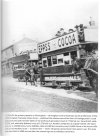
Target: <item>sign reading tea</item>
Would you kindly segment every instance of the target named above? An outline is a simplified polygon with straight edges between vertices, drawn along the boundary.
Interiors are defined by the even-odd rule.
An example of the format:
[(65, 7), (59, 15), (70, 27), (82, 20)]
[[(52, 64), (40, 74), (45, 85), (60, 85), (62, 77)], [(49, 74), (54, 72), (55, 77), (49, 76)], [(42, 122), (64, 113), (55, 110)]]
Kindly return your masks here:
[(71, 33), (70, 33), (60, 37), (56, 38), (43, 42), (39, 44), (38, 45), (38, 53), (40, 54), (52, 51), (64, 48), (78, 44), (78, 35), (76, 31)]

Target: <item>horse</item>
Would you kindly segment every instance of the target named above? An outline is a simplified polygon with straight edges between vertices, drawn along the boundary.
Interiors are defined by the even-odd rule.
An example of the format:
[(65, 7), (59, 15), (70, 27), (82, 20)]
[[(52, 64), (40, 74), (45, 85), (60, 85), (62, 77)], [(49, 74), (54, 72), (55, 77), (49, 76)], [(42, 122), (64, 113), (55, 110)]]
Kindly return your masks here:
[(91, 56), (92, 57), (88, 57), (84, 60), (86, 61), (81, 62), (83, 61), (80, 59), (75, 59), (72, 64), (73, 68), (73, 72), (76, 73), (81, 72), (82, 68), (85, 73), (90, 85), (95, 93), (96, 93), (96, 97), (98, 97), (98, 61), (97, 57)]
[(87, 59), (85, 64), (84, 68), (83, 68), (86, 74), (86, 76), (87, 76), (89, 81), (92, 88), (95, 92), (97, 97), (98, 97), (98, 59), (96, 58), (91, 57)]
[(31, 78), (30, 69), (26, 69), (25, 74), (25, 80), (27, 86), (27, 82), (31, 80)]

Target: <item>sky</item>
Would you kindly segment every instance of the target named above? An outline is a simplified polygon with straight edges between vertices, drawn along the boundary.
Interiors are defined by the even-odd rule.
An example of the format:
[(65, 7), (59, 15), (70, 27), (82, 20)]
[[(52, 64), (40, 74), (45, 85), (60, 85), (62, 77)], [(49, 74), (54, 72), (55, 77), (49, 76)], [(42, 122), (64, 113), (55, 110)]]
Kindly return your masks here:
[(60, 28), (64, 28), (65, 31), (68, 31), (69, 28), (74, 28), (75, 25), (83, 24), (87, 26), (91, 16), (95, 21), (97, 25), (98, 23), (98, 0), (2, 0), (2, 49), (3, 49), (26, 37), (27, 37), (38, 42), (40, 42), (53, 38), (57, 32)]

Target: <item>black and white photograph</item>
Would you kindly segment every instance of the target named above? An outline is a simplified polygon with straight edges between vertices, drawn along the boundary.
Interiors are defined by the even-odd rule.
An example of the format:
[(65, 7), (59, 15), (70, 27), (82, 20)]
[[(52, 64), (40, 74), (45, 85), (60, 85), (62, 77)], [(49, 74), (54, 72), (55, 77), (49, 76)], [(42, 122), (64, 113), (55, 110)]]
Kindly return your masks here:
[(25, 112), (54, 113), (98, 113), (98, 1), (94, 0), (69, 0), (71, 1), (65, 0), (2, 0), (2, 36), (1, 59), (1, 70), (2, 104), (2, 112)]

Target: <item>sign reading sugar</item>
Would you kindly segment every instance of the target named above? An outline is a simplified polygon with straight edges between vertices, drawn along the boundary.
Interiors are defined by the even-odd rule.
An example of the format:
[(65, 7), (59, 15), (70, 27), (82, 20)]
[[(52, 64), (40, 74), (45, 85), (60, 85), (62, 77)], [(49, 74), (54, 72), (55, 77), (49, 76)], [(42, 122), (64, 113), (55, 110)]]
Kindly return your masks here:
[(40, 54), (52, 51), (64, 48), (78, 44), (78, 36), (77, 31), (70, 33), (60, 37), (49, 40), (45, 42), (43, 42), (39, 44), (38, 45), (38, 53)]

